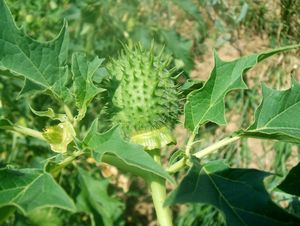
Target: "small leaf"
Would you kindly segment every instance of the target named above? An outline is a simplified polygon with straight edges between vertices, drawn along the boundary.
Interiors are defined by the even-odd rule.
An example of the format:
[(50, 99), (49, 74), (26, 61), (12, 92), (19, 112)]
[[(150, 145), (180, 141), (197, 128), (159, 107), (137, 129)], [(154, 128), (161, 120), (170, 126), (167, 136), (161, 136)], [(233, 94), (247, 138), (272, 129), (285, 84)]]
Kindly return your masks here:
[(84, 170), (79, 168), (79, 177), (80, 187), (81, 191), (80, 192), (76, 199), (77, 201), (76, 206), (77, 204), (78, 211), (82, 211), (91, 214), (95, 226), (103, 226), (101, 225), (109, 226), (113, 226), (116, 219), (121, 216), (122, 210), (122, 203), (108, 194), (108, 181), (104, 179), (99, 180), (92, 177), (88, 172)]
[(245, 89), (248, 87), (244, 82), (242, 77), (245, 71), (246, 71), (252, 67), (257, 63), (277, 53), (294, 48), (300, 47), (300, 45), (294, 45), (280, 48), (261, 53), (243, 57), (233, 61), (227, 62), (221, 60), (215, 52), (214, 56), (215, 60), (215, 65), (210, 77), (204, 85), (203, 87), (190, 93), (187, 98), (187, 101), (184, 108), (185, 116), (185, 127), (193, 131), (197, 131), (199, 127), (209, 121), (218, 124), (227, 124), (224, 116), (225, 112), (225, 107), (224, 99), (227, 93), (233, 90), (240, 89)]
[(49, 173), (45, 173), (41, 170), (37, 169), (27, 169), (15, 170), (6, 168), (2, 168), (0, 171), (0, 208), (6, 206), (14, 206), (18, 208), (22, 213), (26, 215), (31, 211), (37, 208), (50, 207), (55, 207), (63, 209), (70, 211), (75, 211), (76, 209), (74, 204), (72, 200), (66, 193), (55, 181)]
[(52, 108), (48, 108), (47, 110), (43, 111), (38, 111), (34, 109), (30, 106), (29, 106), (31, 111), (36, 115), (42, 117), (47, 117), (53, 120), (58, 120), (62, 122), (63, 122), (67, 120), (67, 116), (64, 114), (56, 114)]
[(187, 203), (186, 202), (211, 204), (223, 212), (225, 216), (227, 225), (242, 226), (290, 226), (295, 226), (300, 224), (300, 219), (294, 216), (289, 214), (272, 202), (272, 201), (264, 187), (263, 180), (269, 173), (253, 169), (236, 169), (228, 168), (223, 162), (219, 161), (212, 162), (202, 167), (196, 159), (193, 166), (187, 175), (176, 189), (171, 194), (166, 200), (166, 204)]
[(155, 174), (161, 177), (169, 180), (173, 182), (172, 178), (161, 166), (157, 164), (147, 152), (145, 152), (143, 146), (129, 143), (125, 142), (120, 134), (120, 130), (116, 127), (102, 134), (97, 132), (97, 120), (95, 120), (83, 142), (92, 150), (92, 154), (94, 158), (98, 161), (103, 161), (112, 164), (121, 169), (142, 177), (147, 177), (151, 173)]
[[(34, 40), (29, 37), (21, 30), (17, 28), (12, 16), (4, 1), (5, 0), (0, 0), (0, 69), (9, 70), (15, 74), (24, 76), (26, 80), (24, 87), (21, 94), (28, 92), (37, 92), (49, 90), (53, 93), (55, 97), (65, 101), (66, 103), (69, 99), (68, 90), (65, 85), (68, 77), (68, 73), (66, 64), (68, 48), (68, 34), (65, 25), (56, 39), (46, 43), (41, 43)], [(34, 82), (37, 85), (33, 85)]]
[(300, 196), (300, 163), (299, 163), (294, 167), (292, 168), (286, 177), (281, 184), (277, 187), (280, 189), (285, 192), (293, 195)]
[(93, 77), (95, 73), (98, 69), (104, 60), (97, 57), (95, 57), (93, 61), (89, 62), (85, 54), (81, 53), (73, 54), (72, 61), (72, 69), (74, 84), (74, 91), (76, 103), (77, 108), (80, 109), (77, 118), (82, 119), (86, 113), (87, 107), (91, 100), (99, 93), (104, 90), (97, 87), (93, 83)]
[(293, 80), (292, 81), (292, 86), (290, 89), (283, 91), (279, 91), (270, 89), (263, 85), (262, 90), (263, 100), (261, 104), (257, 110), (255, 114), (255, 122), (246, 130), (241, 132), (241, 135), (251, 137), (265, 138), (272, 139), (276, 139), (289, 142), (300, 143), (300, 122), (299, 118), (300, 112), (300, 84)]

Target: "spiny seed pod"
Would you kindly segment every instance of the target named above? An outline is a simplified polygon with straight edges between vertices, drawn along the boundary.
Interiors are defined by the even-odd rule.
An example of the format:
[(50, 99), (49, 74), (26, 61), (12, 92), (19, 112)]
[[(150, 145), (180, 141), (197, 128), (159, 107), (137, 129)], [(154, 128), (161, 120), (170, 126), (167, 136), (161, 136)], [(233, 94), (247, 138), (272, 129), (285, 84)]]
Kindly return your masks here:
[(110, 76), (110, 80), (108, 90), (112, 91), (111, 96), (111, 106), (107, 107), (115, 110), (112, 119), (113, 125), (120, 125), (125, 135), (129, 138), (131, 142), (143, 145), (148, 150), (160, 148), (174, 141), (171, 131), (177, 121), (179, 110), (179, 97), (174, 79), (172, 76), (172, 70), (168, 70), (170, 58), (164, 58), (162, 52), (157, 56), (154, 55), (153, 47), (149, 50), (144, 49), (140, 46), (133, 48), (126, 47), (117, 59), (111, 61), (107, 66), (108, 71)]

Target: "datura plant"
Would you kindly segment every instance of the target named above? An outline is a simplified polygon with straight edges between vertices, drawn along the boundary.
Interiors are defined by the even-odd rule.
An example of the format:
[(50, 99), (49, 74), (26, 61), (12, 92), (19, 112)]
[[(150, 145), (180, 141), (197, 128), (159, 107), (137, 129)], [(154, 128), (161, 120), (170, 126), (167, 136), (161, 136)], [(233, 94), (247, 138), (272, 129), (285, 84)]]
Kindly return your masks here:
[[(242, 76), (256, 64), (275, 54), (300, 47), (300, 45), (288, 46), (242, 57), (229, 62), (221, 60), (216, 52), (214, 56), (214, 66), (207, 81), (184, 80), (178, 68), (164, 50), (154, 44), (148, 49), (139, 44), (124, 45), (123, 51), (115, 58), (104, 60), (97, 57), (92, 58), (81, 52), (75, 52), (68, 58), (69, 42), (67, 25), (65, 24), (57, 37), (52, 41), (44, 43), (33, 40), (17, 27), (9, 10), (4, 1), (0, 0), (0, 73), (1, 81), (19, 81), (20, 77), (24, 78), (24, 84), (17, 97), (26, 103), (33, 119), (42, 118), (44, 129), (36, 127), (30, 120), (22, 121), (7, 117), (4, 111), (0, 111), (0, 128), (2, 133), (11, 132), (35, 141), (48, 151), (49, 158), (26, 168), (21, 168), (8, 160), (0, 167), (0, 225), (17, 220), (19, 215), (23, 215), (36, 225), (64, 225), (58, 216), (63, 212), (69, 212), (73, 214), (85, 213), (92, 225), (117, 225), (116, 215), (121, 203), (109, 195), (106, 182), (100, 176), (96, 178), (82, 166), (87, 159), (95, 162), (111, 164), (126, 173), (141, 177), (150, 188), (159, 226), (173, 226), (172, 206), (176, 204), (195, 203), (204, 203), (215, 207), (223, 214), (226, 224), (232, 226), (293, 226), (300, 225), (300, 218), (279, 206), (270, 196), (271, 188), (265, 188), (264, 181), (271, 173), (254, 169), (231, 168), (222, 160), (209, 161), (206, 157), (232, 143), (248, 137), (277, 140), (300, 144), (300, 84), (293, 78), (289, 89), (282, 91), (274, 90), (262, 84), (262, 101), (256, 111), (254, 122), (246, 128), (241, 128), (228, 137), (204, 148), (205, 142), (199, 131), (204, 131), (208, 122), (221, 126), (226, 126), (225, 113), (225, 97), (231, 90), (239, 90), (248, 88)], [(272, 187), (273, 190), (279, 191), (291, 200), (300, 195), (299, 189), (300, 163), (284, 178), (278, 176), (278, 184)], [(175, 147), (176, 142), (175, 127), (182, 122), (189, 136), (184, 145)], [(66, 185), (59, 178), (73, 175), (79, 178), (77, 185)], [(46, 95), (50, 101), (40, 107), (37, 102)], [(170, 161), (161, 163), (161, 156), (170, 157)], [(7, 107), (6, 103), (1, 101), (0, 110)]]

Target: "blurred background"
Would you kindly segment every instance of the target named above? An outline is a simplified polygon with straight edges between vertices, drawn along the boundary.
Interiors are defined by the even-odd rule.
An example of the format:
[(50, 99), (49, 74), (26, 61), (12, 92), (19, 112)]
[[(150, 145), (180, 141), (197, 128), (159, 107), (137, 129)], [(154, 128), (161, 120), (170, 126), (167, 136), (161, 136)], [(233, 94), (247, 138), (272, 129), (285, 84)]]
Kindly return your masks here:
[[(185, 79), (207, 80), (214, 65), (213, 58), (213, 50), (217, 51), (223, 60), (232, 60), (241, 56), (259, 52), (270, 48), (300, 43), (300, 0), (130, 0), (38, 0), (26, 0), (20, 1), (6, 0), (18, 25), (31, 37), (40, 41), (49, 41), (57, 36), (66, 19), (70, 36), (70, 53), (76, 51), (84, 51), (91, 57), (97, 55), (107, 60), (118, 55), (123, 43), (130, 44), (139, 42), (147, 48), (153, 40), (158, 46), (165, 46), (165, 51), (173, 56), (173, 63)], [(44, 213), (34, 213), (26, 218), (17, 213), (7, 221), (6, 225), (41, 225), (47, 215), (54, 225), (92, 225), (93, 220), (99, 225), (108, 225), (106, 218), (112, 219), (114, 225), (128, 225), (137, 226), (148, 225), (155, 226), (155, 215), (146, 186), (142, 180), (119, 173), (114, 167), (96, 163), (91, 159), (81, 159), (65, 169), (60, 177), (60, 182), (72, 197), (79, 200), (78, 188), (81, 184), (77, 177), (88, 178), (90, 185), (95, 187), (95, 191), (99, 191), (104, 198), (97, 201), (104, 205), (99, 207), (81, 207), (88, 213), (71, 214), (55, 210)], [(201, 129), (199, 137), (202, 141), (196, 149), (202, 148), (229, 135), (238, 129), (247, 127), (253, 119), (254, 112), (261, 100), (260, 90), (262, 82), (275, 89), (288, 89), (292, 75), (300, 82), (300, 50), (274, 56), (247, 72), (245, 79), (251, 89), (232, 92), (226, 98), (227, 117), (228, 125), (220, 127), (210, 123)], [(300, 146), (279, 142), (248, 139), (227, 147), (215, 154), (209, 155), (207, 159), (226, 159), (230, 166), (256, 168), (272, 172), (283, 177), (299, 160)], [(0, 162), (25, 167), (38, 166), (42, 160), (51, 156), (51, 152), (45, 143), (13, 133), (0, 131)], [(37, 119), (30, 110), (24, 99), (15, 100), (23, 84), (23, 80), (12, 80), (5, 76), (0, 76), (0, 116), (24, 126), (41, 130), (50, 123), (44, 118)], [(223, 217), (218, 211), (207, 205), (187, 205), (174, 208), (175, 226), (224, 226)], [(177, 145), (168, 147), (164, 152), (165, 161), (185, 143), (187, 134), (182, 126), (176, 127)], [(290, 212), (299, 213), (300, 205), (278, 192), (273, 192), (273, 198), (278, 204), (288, 208)], [(82, 134), (101, 110), (96, 99), (84, 120)], [(52, 100), (43, 95), (35, 98), (23, 97), (40, 109), (44, 106), (53, 105)], [(267, 187), (270, 191), (278, 182), (275, 176), (267, 180)], [(78, 173), (77, 167), (87, 170)], [(100, 76), (95, 78), (95, 83), (101, 80)], [(87, 175), (83, 172), (89, 172), (93, 175)], [(183, 173), (176, 175), (179, 179)]]

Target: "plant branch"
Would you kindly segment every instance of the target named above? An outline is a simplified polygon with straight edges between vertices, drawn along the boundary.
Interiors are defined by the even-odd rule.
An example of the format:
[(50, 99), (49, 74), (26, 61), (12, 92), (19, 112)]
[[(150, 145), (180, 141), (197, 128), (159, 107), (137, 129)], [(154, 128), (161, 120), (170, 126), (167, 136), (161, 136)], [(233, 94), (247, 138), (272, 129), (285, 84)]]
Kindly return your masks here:
[[(227, 138), (226, 138), (206, 148), (205, 148), (198, 152), (194, 154), (193, 155), (198, 158), (200, 158), (200, 159), (209, 154), (210, 154), (215, 151), (222, 147), (234, 142), (240, 139), (240, 137), (238, 136), (233, 136), (235, 137)], [(175, 173), (179, 171), (187, 165), (187, 159), (188, 155), (187, 154), (189, 154), (193, 145), (199, 142), (197, 141), (194, 142), (195, 135), (193, 132), (193, 134), (189, 139), (187, 143), (186, 149), (186, 156), (182, 158), (170, 166), (167, 170), (167, 172), (171, 173)]]
[(25, 127), (17, 125), (11, 127), (11, 130), (19, 133), (25, 135), (34, 137), (44, 141), (46, 140), (43, 136), (41, 132)]
[(235, 136), (230, 138), (225, 138), (225, 139), (218, 141), (220, 142), (215, 143), (212, 145), (194, 154), (192, 154), (196, 157), (201, 159), (202, 158), (207, 155), (212, 153), (220, 148), (225, 146), (236, 141), (240, 139), (240, 137), (239, 136)]

